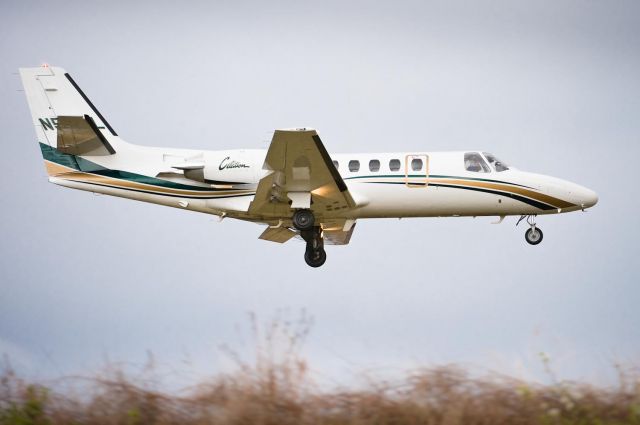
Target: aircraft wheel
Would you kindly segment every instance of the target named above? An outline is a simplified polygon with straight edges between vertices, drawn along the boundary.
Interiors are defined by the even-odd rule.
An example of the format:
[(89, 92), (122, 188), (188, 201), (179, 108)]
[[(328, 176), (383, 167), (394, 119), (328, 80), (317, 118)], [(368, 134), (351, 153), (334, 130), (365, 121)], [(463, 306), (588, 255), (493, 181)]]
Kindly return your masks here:
[(321, 266), (325, 263), (326, 259), (326, 251), (322, 248), (317, 249), (309, 249), (305, 250), (305, 256), (304, 254), (305, 262), (310, 266), (316, 268)]
[(536, 245), (540, 243), (543, 239), (543, 233), (540, 228), (536, 227), (531, 227), (533, 228), (528, 229), (525, 234), (525, 238), (528, 243), (532, 245)]
[(309, 230), (313, 228), (315, 222), (315, 218), (312, 211), (307, 209), (296, 210), (292, 218), (292, 221), (295, 228), (302, 231)]
[(306, 249), (307, 251), (311, 251), (315, 250), (322, 249), (324, 245), (323, 240), (319, 235), (315, 235), (315, 236), (309, 239), (306, 244)]

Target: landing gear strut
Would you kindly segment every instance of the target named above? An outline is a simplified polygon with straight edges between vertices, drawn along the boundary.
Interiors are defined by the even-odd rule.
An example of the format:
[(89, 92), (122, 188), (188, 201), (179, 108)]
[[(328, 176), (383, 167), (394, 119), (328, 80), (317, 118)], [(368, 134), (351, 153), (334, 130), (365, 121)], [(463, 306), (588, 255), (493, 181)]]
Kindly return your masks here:
[(516, 225), (517, 226), (525, 217), (530, 227), (525, 233), (525, 239), (528, 243), (532, 245), (536, 245), (540, 243), (543, 239), (543, 233), (540, 228), (537, 227), (535, 221), (535, 215), (530, 215), (526, 216), (521, 216)]
[(324, 243), (321, 234), (321, 227), (313, 227), (313, 229), (301, 231), (301, 236), (306, 242), (306, 248), (304, 257), (307, 264), (312, 267), (316, 268), (322, 266), (326, 260), (326, 253), (324, 249)]

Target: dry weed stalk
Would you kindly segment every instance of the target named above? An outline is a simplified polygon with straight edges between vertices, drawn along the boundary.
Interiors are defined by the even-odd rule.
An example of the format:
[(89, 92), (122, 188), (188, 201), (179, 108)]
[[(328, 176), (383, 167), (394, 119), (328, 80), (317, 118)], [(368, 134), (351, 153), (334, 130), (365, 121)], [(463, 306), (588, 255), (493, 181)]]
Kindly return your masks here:
[[(184, 395), (170, 395), (159, 390), (154, 374), (152, 357), (140, 376), (127, 375), (117, 366), (109, 366), (99, 375), (90, 379), (66, 378), (71, 383), (69, 391), (53, 391), (42, 385), (27, 382), (15, 374), (6, 359), (0, 382), (0, 425), (51, 425), (67, 424), (109, 425), (168, 424), (273, 425), (291, 424), (356, 425), (382, 424), (486, 425), (507, 424), (514, 425), (623, 424), (640, 425), (640, 376), (636, 370), (626, 370), (617, 365), (621, 383), (615, 388), (600, 388), (585, 384), (557, 381), (549, 385), (532, 384), (504, 376), (471, 377), (468, 372), (454, 366), (415, 370), (396, 383), (372, 381), (366, 387), (321, 390), (309, 376), (309, 368), (300, 351), (313, 323), (304, 313), (296, 321), (287, 321), (278, 316), (261, 329), (255, 316), (250, 316), (256, 352), (251, 362), (229, 347), (223, 348), (237, 364), (236, 372), (221, 375), (197, 386)], [(544, 366), (551, 369), (548, 360)]]

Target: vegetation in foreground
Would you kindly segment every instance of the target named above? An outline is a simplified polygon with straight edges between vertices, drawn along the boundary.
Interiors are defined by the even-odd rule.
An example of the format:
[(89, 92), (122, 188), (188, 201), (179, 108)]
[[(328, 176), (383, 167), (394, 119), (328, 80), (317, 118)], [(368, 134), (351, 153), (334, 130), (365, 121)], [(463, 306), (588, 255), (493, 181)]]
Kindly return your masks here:
[(6, 365), (0, 381), (0, 425), (115, 424), (261, 424), (351, 424), (356, 425), (381, 424), (440, 424), (444, 425), (505, 424), (640, 424), (640, 380), (631, 373), (621, 373), (619, 384), (614, 388), (600, 388), (585, 384), (560, 382), (550, 385), (537, 385), (501, 376), (475, 378), (455, 366), (412, 371), (400, 382), (372, 381), (364, 388), (321, 390), (311, 379), (308, 366), (298, 351), (308, 329), (307, 325), (296, 331), (296, 326), (275, 321), (268, 325), (264, 338), (257, 338), (256, 357), (250, 362), (244, 361), (234, 353), (227, 350), (239, 363), (235, 372), (214, 378), (176, 396), (155, 389), (148, 379), (133, 378), (113, 369), (89, 379), (68, 378), (64, 380), (66, 390), (52, 390), (36, 383), (25, 382)]

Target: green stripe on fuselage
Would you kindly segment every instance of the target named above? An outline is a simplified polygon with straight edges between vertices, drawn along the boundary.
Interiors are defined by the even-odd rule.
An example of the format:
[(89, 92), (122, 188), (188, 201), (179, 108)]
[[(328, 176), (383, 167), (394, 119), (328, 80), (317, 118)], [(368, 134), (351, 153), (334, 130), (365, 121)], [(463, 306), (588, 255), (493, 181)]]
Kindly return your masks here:
[(40, 143), (41, 151), (44, 159), (66, 167), (71, 168), (75, 170), (79, 170), (79, 166), (76, 160), (75, 156), (63, 153), (52, 147), (44, 143)]
[(394, 175), (371, 175), (361, 176), (345, 177), (344, 180), (376, 178), (430, 178), (453, 179), (469, 180), (505, 184), (532, 189), (531, 187), (527, 186), (500, 180), (479, 178), (458, 176), (438, 175), (413, 174), (407, 175), (403, 174), (398, 174)]
[(129, 172), (125, 171), (108, 169), (81, 157), (64, 153), (41, 142), (40, 145), (44, 159), (71, 168), (75, 170), (118, 179), (165, 188), (196, 191), (206, 191), (206, 192), (227, 190), (229, 189), (220, 189), (177, 183), (152, 177)]

